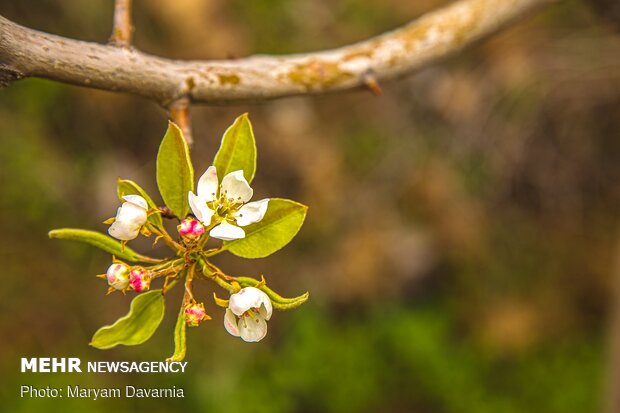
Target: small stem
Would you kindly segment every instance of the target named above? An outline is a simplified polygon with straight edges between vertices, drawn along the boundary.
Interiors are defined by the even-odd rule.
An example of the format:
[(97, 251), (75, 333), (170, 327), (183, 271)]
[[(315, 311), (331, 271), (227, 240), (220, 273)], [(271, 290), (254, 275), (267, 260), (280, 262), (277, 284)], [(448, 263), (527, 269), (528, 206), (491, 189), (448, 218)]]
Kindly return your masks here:
[(365, 86), (376, 96), (382, 96), (383, 92), (379, 84), (375, 75), (373, 71), (367, 71), (363, 76), (363, 81)]
[(115, 46), (129, 48), (131, 45), (133, 29), (131, 16), (132, 0), (116, 0), (115, 4), (113, 26), (113, 30), (109, 42)]
[(200, 240), (198, 245), (200, 249), (204, 248), (209, 239), (209, 234), (212, 229), (220, 223), (218, 222), (214, 222), (209, 225), (205, 227), (204, 235)]
[(225, 250), (223, 246), (222, 246), (219, 247), (207, 250), (202, 253), (202, 256), (206, 257), (210, 257), (218, 254)]
[(200, 263), (201, 267), (201, 272), (205, 278), (213, 281), (221, 287), (225, 289), (231, 293), (237, 292), (237, 290), (231, 283), (227, 282), (225, 278), (234, 278), (226, 275), (214, 265), (209, 262), (204, 258), (201, 257), (198, 262)]
[[(178, 277), (170, 276), (171, 277), (166, 277), (164, 285), (162, 289), (162, 293), (164, 294), (178, 283), (179, 279)], [(172, 279), (172, 281), (167, 281), (170, 279)]]
[[(193, 139), (190, 114), (189, 115), (190, 107), (190, 102), (187, 97), (183, 97), (172, 102), (169, 106), (169, 113), (170, 119), (182, 130), (186, 143), (191, 147), (193, 143)], [(187, 85), (189, 91), (194, 85)]]
[(172, 238), (167, 231), (163, 228), (159, 229), (152, 224), (147, 221), (147, 228), (153, 233), (161, 237), (167, 245), (176, 251), (180, 251), (184, 248), (174, 240)]
[(221, 278), (226, 281), (237, 281), (236, 277), (230, 276), (226, 274), (218, 267), (205, 259), (205, 264), (212, 270), (213, 274)]
[(158, 278), (162, 276), (168, 276), (166, 275), (177, 273), (187, 266), (185, 264), (181, 264), (174, 267), (168, 268), (164, 270), (158, 271), (154, 274), (153, 278)]
[(191, 291), (193, 278), (195, 274), (195, 264), (189, 268), (189, 269), (186, 276), (185, 287), (184, 304), (186, 304), (190, 302), (194, 302), (195, 300)]
[(139, 254), (138, 255), (138, 259), (143, 262), (154, 264), (158, 264), (163, 262), (165, 260), (163, 259), (157, 259), (146, 256)]
[[(183, 262), (183, 258), (177, 258), (177, 259), (166, 261), (157, 265), (146, 267), (146, 269), (153, 271), (157, 271), (161, 269), (165, 269), (167, 267), (171, 267), (179, 264)], [(160, 260), (160, 262), (162, 261), (164, 260)]]
[(167, 206), (161, 206), (156, 208), (158, 209), (158, 210), (162, 217), (162, 218), (171, 219), (176, 219), (176, 217), (172, 212)]

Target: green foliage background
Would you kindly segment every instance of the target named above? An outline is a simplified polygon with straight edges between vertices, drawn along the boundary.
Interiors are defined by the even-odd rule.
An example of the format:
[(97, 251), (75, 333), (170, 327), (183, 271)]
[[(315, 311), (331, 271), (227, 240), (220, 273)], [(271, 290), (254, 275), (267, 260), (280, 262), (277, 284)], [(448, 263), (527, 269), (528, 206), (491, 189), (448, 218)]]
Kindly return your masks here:
[[(271, 257), (252, 261), (226, 255), (217, 262), (237, 275), (263, 275), (284, 296), (310, 291), (311, 302), (292, 312), (274, 314), (267, 339), (254, 346), (229, 336), (222, 327), (223, 312), (210, 302), (211, 290), (198, 290), (214, 320), (188, 332), (188, 373), (181, 375), (20, 374), (19, 357), (76, 356), (86, 360), (161, 360), (173, 352), (172, 333), (180, 296), (176, 290), (161, 327), (145, 345), (101, 351), (87, 346), (94, 331), (127, 312), (130, 297), (104, 295), (106, 288), (94, 275), (108, 268), (107, 255), (90, 247), (47, 240), (49, 228), (76, 227), (105, 230), (101, 222), (115, 213), (117, 177), (132, 179), (155, 195), (155, 154), (166, 127), (164, 111), (138, 98), (34, 80), (21, 81), (0, 92), (0, 215), (2, 278), (0, 293), (0, 369), (3, 412), (115, 411), (390, 412), (595, 412), (601, 409), (605, 389), (607, 324), (618, 233), (620, 97), (620, 42), (616, 33), (583, 3), (569, 0), (449, 60), (404, 79), (386, 83), (380, 99), (363, 90), (320, 98), (297, 98), (254, 105), (192, 109), (196, 142), (192, 154), (197, 174), (205, 170), (218, 147), (221, 134), (237, 115), (249, 111), (257, 138), (259, 167), (253, 185), (257, 200), (265, 196), (292, 198), (310, 206), (306, 224), (291, 245)], [(177, 58), (221, 58), (259, 53), (301, 52), (336, 46), (382, 32), (448, 1), (244, 1), (135, 1), (136, 45), (144, 51)], [(31, 27), (85, 40), (104, 41), (109, 35), (112, 7), (108, 0), (0, 1), (0, 14)], [(20, 384), (45, 385), (184, 387), (185, 399), (55, 400), (18, 398)], [(147, 251), (148, 242), (131, 244), (138, 250)]]

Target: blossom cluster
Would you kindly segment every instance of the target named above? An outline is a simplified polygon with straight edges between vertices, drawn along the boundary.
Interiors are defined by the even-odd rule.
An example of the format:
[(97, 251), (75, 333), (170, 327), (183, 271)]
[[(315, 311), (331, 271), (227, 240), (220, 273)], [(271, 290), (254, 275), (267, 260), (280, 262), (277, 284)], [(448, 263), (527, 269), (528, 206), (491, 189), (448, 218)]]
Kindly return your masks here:
[[(189, 205), (196, 218), (190, 217), (184, 219), (177, 227), (180, 237), (191, 242), (197, 242), (205, 232), (205, 228), (211, 228), (208, 234), (212, 237), (227, 241), (244, 238), (245, 233), (242, 227), (258, 222), (263, 219), (268, 208), (269, 198), (254, 202), (247, 202), (252, 198), (253, 190), (240, 170), (229, 173), (219, 183), (215, 166), (210, 166), (198, 181), (196, 194), (190, 190), (188, 194)], [(225, 311), (224, 326), (229, 333), (248, 342), (260, 341), (267, 333), (266, 321), (270, 319), (272, 312), (272, 305), (268, 296), (262, 291), (254, 287), (245, 287), (230, 296), (230, 305)], [(122, 197), (125, 202), (118, 208), (116, 216), (108, 231), (111, 236), (122, 241), (136, 239), (146, 224), (149, 210), (147, 201), (141, 195), (128, 195)], [(138, 293), (149, 289), (153, 274), (139, 266), (131, 267), (122, 262), (115, 262), (107, 270), (106, 277), (111, 291), (116, 290), (124, 292), (132, 290)], [(208, 319), (203, 303), (192, 303), (186, 305), (184, 312), (187, 325), (193, 328)]]
[[(109, 225), (108, 236), (95, 231), (68, 228), (50, 231), (50, 237), (81, 241), (102, 249), (112, 254), (112, 262), (106, 272), (98, 276), (108, 282), (108, 293), (134, 294), (128, 314), (111, 325), (100, 328), (94, 335), (90, 345), (104, 349), (120, 345), (138, 345), (150, 338), (160, 324), (165, 313), (165, 295), (178, 284), (184, 287), (183, 297), (174, 331), (174, 354), (167, 360), (178, 361), (186, 357), (186, 329), (198, 327), (211, 318), (207, 313), (207, 308), (192, 288), (197, 281), (208, 281), (228, 292), (228, 299), (221, 299), (213, 292), (215, 305), (225, 309), (222, 319), (227, 332), (247, 342), (258, 342), (267, 335), (267, 326), (274, 309), (288, 310), (303, 304), (308, 298), (308, 293), (292, 298), (282, 297), (266, 285), (265, 278), (237, 277), (227, 274), (212, 262), (212, 257), (225, 251), (242, 258), (262, 258), (274, 253), (289, 243), (298, 232), (305, 218), (307, 207), (294, 201), (278, 198), (266, 198), (253, 201), (254, 191), (250, 185), (256, 171), (256, 144), (248, 116), (242, 114), (224, 134), (220, 147), (211, 164), (196, 182), (187, 144), (179, 127), (171, 122), (159, 148), (156, 163), (157, 184), (163, 203), (161, 207), (135, 182), (119, 178), (117, 192), (121, 203), (114, 217), (104, 221)], [(163, 243), (173, 252), (167, 258), (156, 258), (136, 252), (127, 244), (141, 236), (152, 237), (152, 244)]]

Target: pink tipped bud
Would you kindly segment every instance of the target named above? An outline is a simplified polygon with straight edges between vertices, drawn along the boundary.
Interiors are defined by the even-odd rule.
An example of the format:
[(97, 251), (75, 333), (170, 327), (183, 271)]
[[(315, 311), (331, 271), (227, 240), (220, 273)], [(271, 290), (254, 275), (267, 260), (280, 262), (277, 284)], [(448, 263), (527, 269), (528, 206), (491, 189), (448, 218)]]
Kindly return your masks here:
[(136, 267), (130, 272), (129, 279), (129, 284), (132, 289), (137, 292), (142, 292), (148, 290), (150, 287), (151, 280), (151, 276), (144, 268), (140, 267)]
[(124, 290), (128, 286), (129, 280), (129, 275), (130, 269), (126, 264), (122, 263), (113, 263), (108, 269), (106, 273), (106, 278), (109, 285), (113, 288), (117, 290)]
[(179, 234), (184, 238), (190, 240), (195, 240), (199, 238), (203, 234), (205, 230), (203, 225), (199, 221), (194, 218), (189, 217), (183, 220), (177, 227)]
[(185, 308), (185, 320), (188, 326), (193, 327), (198, 326), (201, 322), (210, 318), (206, 313), (203, 303), (194, 303), (192, 304), (188, 304)]

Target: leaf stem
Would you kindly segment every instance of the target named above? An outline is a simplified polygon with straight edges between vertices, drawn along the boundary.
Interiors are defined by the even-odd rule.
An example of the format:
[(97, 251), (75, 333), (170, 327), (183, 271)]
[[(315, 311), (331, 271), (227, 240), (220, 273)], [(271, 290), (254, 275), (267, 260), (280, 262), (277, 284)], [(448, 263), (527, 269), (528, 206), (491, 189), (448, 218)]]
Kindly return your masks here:
[(161, 262), (165, 260), (159, 260), (157, 265), (150, 266), (145, 268), (152, 271), (157, 271), (161, 269), (166, 269), (164, 268), (175, 266), (183, 262), (184, 262), (183, 258), (179, 258), (172, 260), (168, 260), (164, 262)]
[(194, 264), (188, 269), (185, 282), (185, 292), (183, 301), (183, 305), (185, 305), (189, 303), (190, 302), (194, 302), (195, 300), (191, 290), (192, 286), (193, 278), (195, 274), (195, 264)]
[(202, 254), (203, 257), (210, 257), (218, 254), (224, 251), (224, 247), (222, 244), (222, 246), (214, 248), (207, 250), (205, 250)]

